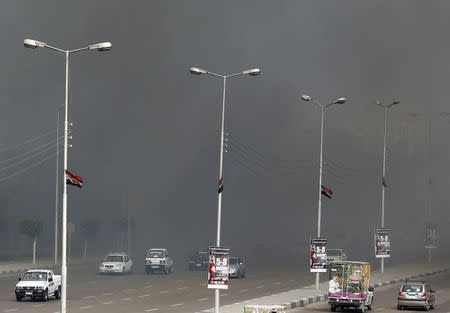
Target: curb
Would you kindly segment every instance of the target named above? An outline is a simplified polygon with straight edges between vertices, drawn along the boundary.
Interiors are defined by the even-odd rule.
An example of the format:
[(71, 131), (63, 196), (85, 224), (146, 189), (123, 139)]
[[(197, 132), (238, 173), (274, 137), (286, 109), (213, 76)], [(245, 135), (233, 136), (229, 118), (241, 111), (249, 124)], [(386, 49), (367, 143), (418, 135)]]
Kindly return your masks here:
[(16, 274), (19, 273), (25, 272), (32, 269), (52, 269), (55, 267), (53, 266), (40, 266), (38, 267), (28, 267), (15, 270), (4, 270), (0, 271), (0, 275)]
[[(288, 303), (281, 304), (285, 306), (287, 310), (295, 308), (304, 307), (310, 304), (319, 302), (323, 302), (328, 300), (328, 293), (320, 293), (315, 296), (311, 297), (303, 298), (292, 300)], [(373, 284), (374, 288), (396, 284), (397, 283), (406, 281), (420, 277), (428, 276), (449, 271), (450, 267), (430, 272), (422, 273), (415, 275), (410, 276), (403, 278), (380, 282)]]

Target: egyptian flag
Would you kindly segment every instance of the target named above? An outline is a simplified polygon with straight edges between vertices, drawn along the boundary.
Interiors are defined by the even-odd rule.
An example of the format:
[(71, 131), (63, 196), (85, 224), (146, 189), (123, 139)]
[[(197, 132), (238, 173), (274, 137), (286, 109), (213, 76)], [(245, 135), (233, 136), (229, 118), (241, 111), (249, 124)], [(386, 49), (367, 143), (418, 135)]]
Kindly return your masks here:
[(382, 184), (386, 189), (388, 187), (384, 176), (382, 178)]
[(333, 192), (332, 191), (330, 188), (324, 185), (321, 185), (321, 194), (326, 196), (327, 197), (331, 199), (332, 197)]
[(65, 170), (66, 178), (66, 183), (72, 185), (76, 186), (80, 188), (82, 188), (83, 181), (82, 177), (76, 175), (72, 173), (67, 170)]
[(218, 192), (219, 194), (222, 193), (224, 186), (224, 181), (222, 176), (219, 180), (218, 188)]

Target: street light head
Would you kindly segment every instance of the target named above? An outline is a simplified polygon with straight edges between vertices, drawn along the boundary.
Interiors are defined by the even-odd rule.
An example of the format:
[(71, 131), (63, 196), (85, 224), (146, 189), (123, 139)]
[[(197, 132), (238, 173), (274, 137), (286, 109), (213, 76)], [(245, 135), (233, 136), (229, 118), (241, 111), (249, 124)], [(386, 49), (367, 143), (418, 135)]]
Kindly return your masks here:
[(111, 50), (112, 46), (111, 42), (103, 42), (101, 43), (100, 43), (89, 45), (89, 50), (96, 50), (101, 52), (106, 51), (107, 51)]
[(301, 99), (305, 101), (311, 101), (312, 100), (310, 96), (303, 94), (302, 96), (301, 94)]
[(343, 104), (347, 102), (347, 99), (345, 98), (339, 98), (333, 103), (336, 104)]
[(190, 73), (196, 75), (207, 74), (207, 71), (206, 70), (195, 67), (191, 67), (190, 69)]
[(394, 105), (399, 104), (400, 104), (400, 101), (396, 100), (394, 100), (392, 104)]
[(45, 43), (36, 40), (30, 39), (25, 39), (24, 42), (24, 46), (27, 48), (35, 49), (39, 47), (45, 47)]
[(257, 76), (260, 75), (261, 71), (260, 69), (256, 68), (255, 69), (251, 69), (243, 71), (242, 74), (243, 75)]

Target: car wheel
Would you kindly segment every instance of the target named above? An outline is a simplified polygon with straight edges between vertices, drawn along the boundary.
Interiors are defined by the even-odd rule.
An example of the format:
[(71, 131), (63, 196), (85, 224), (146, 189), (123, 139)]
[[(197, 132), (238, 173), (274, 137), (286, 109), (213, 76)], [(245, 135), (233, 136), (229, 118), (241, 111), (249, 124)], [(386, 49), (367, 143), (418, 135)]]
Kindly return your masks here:
[(48, 288), (46, 291), (45, 289), (42, 300), (45, 302), (48, 300)]
[(16, 299), (18, 302), (22, 301), (23, 298), (19, 296), (16, 296)]

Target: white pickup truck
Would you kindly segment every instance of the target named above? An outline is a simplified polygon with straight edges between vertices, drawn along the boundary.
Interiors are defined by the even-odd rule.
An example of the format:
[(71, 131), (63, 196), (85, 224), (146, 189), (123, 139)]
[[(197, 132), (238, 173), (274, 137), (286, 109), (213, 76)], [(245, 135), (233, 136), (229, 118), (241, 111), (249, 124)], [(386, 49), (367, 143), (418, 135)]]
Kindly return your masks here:
[(146, 254), (145, 267), (147, 275), (156, 271), (161, 271), (167, 274), (173, 272), (173, 261), (168, 254), (167, 249), (161, 248), (150, 248)]
[(61, 275), (55, 275), (52, 270), (38, 269), (28, 271), (21, 277), (20, 277), (15, 289), (16, 300), (20, 301), (28, 297), (34, 300), (39, 299), (46, 301), (50, 296), (54, 296), (57, 299), (59, 299), (61, 295)]

